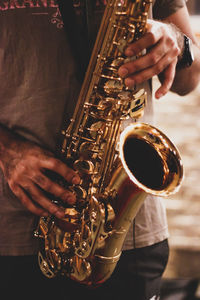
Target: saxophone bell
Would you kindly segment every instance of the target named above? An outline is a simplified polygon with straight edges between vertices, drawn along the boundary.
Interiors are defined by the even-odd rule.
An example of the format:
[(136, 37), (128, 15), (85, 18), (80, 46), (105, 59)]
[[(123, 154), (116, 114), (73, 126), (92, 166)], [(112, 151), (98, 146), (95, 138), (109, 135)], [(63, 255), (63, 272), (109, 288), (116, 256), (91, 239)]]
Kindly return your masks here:
[(119, 148), (119, 158), (111, 176), (110, 182), (105, 191), (107, 194), (111, 195), (110, 200), (115, 214), (115, 218), (112, 227), (112, 232), (108, 237), (104, 246), (97, 251), (95, 256), (96, 266), (95, 275), (90, 276), (90, 284), (94, 285), (98, 285), (110, 277), (120, 257), (121, 251), (125, 237), (132, 222), (148, 194), (159, 196), (168, 196), (177, 192), (181, 185), (183, 178), (183, 168), (180, 155), (176, 147), (169, 139), (166, 135), (156, 128), (148, 124), (142, 123), (133, 123), (126, 128), (120, 135)]
[(165, 134), (156, 128), (148, 124), (142, 123), (133, 123), (126, 128), (121, 134), (119, 147), (120, 157), (123, 167), (132, 182), (133, 182), (141, 189), (148, 193), (160, 196), (167, 196), (177, 192), (180, 186), (183, 176), (183, 169), (180, 155), (177, 149)]

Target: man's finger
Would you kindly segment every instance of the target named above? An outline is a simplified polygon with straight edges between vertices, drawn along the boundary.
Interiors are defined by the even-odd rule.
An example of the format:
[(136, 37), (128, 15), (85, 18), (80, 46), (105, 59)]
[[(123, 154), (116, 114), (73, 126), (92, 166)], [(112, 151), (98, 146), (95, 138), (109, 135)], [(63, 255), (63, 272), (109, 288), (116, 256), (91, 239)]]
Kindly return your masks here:
[[(29, 200), (33, 200), (32, 201), (32, 206), (34, 205), (34, 201), (37, 204), (50, 214), (54, 215), (58, 218), (64, 218), (65, 215), (64, 210), (57, 205), (53, 203), (50, 199), (46, 198), (46, 197), (39, 188), (30, 181), (26, 183), (26, 186), (21, 186), (21, 190), (22, 189), (27, 193)], [(25, 200), (27, 200), (26, 198)], [(29, 202), (31, 201), (27, 201)]]
[(21, 186), (17, 185), (16, 184), (15, 190), (14, 188), (13, 192), (18, 198), (25, 207), (31, 212), (36, 215), (46, 217), (49, 215), (47, 211), (46, 211), (42, 208), (35, 204), (29, 197), (25, 191)]
[(175, 75), (176, 69), (176, 61), (175, 61), (172, 63), (164, 70), (163, 75), (164, 79), (162, 83), (160, 88), (156, 91), (155, 96), (158, 99), (165, 95), (170, 89), (173, 83)]
[(161, 43), (159, 43), (149, 51), (145, 56), (139, 57), (139, 58), (135, 60), (124, 64), (120, 67), (118, 72), (121, 77), (124, 78), (129, 76), (127, 75), (130, 75), (134, 73), (155, 65), (156, 64), (164, 57), (166, 53), (163, 49), (163, 47)]
[(173, 61), (172, 57), (168, 55), (165, 55), (158, 63), (152, 66), (134, 74), (126, 78), (124, 82), (128, 87), (132, 87), (135, 84), (139, 84), (145, 81), (150, 79), (154, 76), (159, 74), (165, 70)]
[(144, 50), (149, 48), (153, 45), (154, 45), (162, 38), (161, 31), (159, 31), (155, 33), (153, 32), (148, 32), (144, 34), (141, 38), (136, 41), (132, 43), (127, 47), (125, 51), (125, 55), (130, 56), (138, 55), (140, 53)]
[(52, 194), (58, 198), (62, 199), (62, 200), (67, 202), (70, 204), (74, 204), (76, 200), (76, 198), (74, 194), (68, 190), (67, 190), (61, 186), (57, 183), (56, 183), (51, 180), (46, 176), (41, 173), (39, 175), (35, 175), (32, 179), (37, 185), (45, 191)]
[(59, 160), (55, 158), (51, 158), (47, 157), (49, 158), (40, 162), (42, 168), (50, 169), (51, 170), (57, 173), (63, 177), (67, 182), (74, 184), (79, 184), (80, 182), (80, 177), (75, 171), (70, 168), (65, 164)]

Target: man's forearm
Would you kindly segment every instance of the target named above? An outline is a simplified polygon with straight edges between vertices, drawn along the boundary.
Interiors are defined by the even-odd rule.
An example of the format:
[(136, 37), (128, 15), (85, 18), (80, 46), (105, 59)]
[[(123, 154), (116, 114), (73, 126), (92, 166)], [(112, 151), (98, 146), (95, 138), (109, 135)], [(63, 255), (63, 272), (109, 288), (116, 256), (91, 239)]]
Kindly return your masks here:
[(53, 195), (63, 201), (73, 205), (76, 200), (76, 195), (72, 192), (53, 180), (44, 173), (46, 169), (61, 176), (67, 182), (71, 185), (80, 183), (80, 178), (78, 174), (61, 161), (55, 158), (53, 154), (50, 152), (14, 133), (2, 125), (0, 125), (0, 168), (1, 168), (9, 186), (12, 191), (27, 209), (33, 213), (40, 216), (46, 216), (52, 214), (59, 218), (63, 218), (65, 216), (64, 209), (52, 202), (43, 191)]
[(190, 67), (182, 68), (177, 68), (176, 73), (173, 84), (171, 89), (172, 91), (177, 93), (182, 96), (187, 94), (196, 88), (200, 81), (200, 49), (198, 45), (193, 43), (192, 47), (194, 55), (194, 60), (191, 66)]
[[(179, 95), (183, 95), (187, 94), (196, 88), (199, 83), (200, 79), (200, 47), (191, 26), (190, 21), (190, 17), (186, 5), (175, 13), (166, 18), (163, 22), (168, 24), (169, 27), (176, 38), (180, 52), (178, 59), (179, 62), (181, 58), (184, 50), (184, 34), (191, 39), (192, 43), (192, 48), (194, 56), (194, 61), (190, 67), (181, 68), (180, 65), (176, 69), (175, 76), (171, 87), (171, 91), (178, 93)], [(162, 83), (162, 74), (160, 74), (159, 77)]]
[(5, 173), (5, 164), (10, 160), (10, 156), (12, 156), (12, 153), (15, 152), (15, 153), (18, 152), (17, 147), (18, 147), (17, 145), (19, 140), (23, 141), (23, 138), (16, 134), (6, 127), (4, 125), (0, 124), (0, 167)]
[(0, 160), (1, 162), (1, 158), (5, 155), (5, 152), (12, 148), (16, 141), (20, 139), (20, 137), (16, 134), (6, 127), (4, 125), (0, 124)]

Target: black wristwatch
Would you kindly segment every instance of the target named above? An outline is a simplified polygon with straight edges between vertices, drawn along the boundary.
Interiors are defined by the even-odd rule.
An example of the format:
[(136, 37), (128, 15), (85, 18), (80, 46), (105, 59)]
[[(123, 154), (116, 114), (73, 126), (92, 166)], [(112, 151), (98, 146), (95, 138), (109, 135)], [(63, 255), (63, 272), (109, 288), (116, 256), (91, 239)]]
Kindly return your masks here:
[(194, 60), (194, 57), (192, 49), (192, 43), (190, 39), (190, 38), (185, 35), (184, 36), (184, 46), (182, 55), (180, 59), (177, 64), (177, 67), (180, 68), (186, 68), (191, 66)]

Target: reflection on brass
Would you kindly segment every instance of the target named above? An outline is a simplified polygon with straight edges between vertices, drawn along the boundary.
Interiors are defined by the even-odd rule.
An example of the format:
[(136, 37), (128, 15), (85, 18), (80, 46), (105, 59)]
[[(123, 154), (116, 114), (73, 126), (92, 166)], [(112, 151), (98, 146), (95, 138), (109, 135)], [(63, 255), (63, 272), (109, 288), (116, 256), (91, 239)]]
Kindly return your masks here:
[[(123, 53), (129, 43), (138, 39), (145, 33), (148, 11), (152, 0), (109, 0), (106, 8), (85, 78), (72, 119), (67, 129), (62, 129), (61, 157), (81, 175), (81, 182), (78, 186), (74, 185), (67, 187), (76, 195), (77, 201), (74, 207), (65, 207), (65, 217), (61, 220), (55, 217), (41, 218), (35, 235), (41, 239), (41, 248), (38, 258), (40, 267), (45, 276), (50, 278), (60, 274), (87, 285), (99, 285), (110, 277), (120, 257), (122, 246), (127, 232), (132, 222), (148, 193), (156, 195), (166, 196), (176, 191), (180, 186), (183, 173), (181, 160), (176, 148), (164, 134), (150, 125), (139, 123), (134, 123), (145, 112), (146, 96), (145, 90), (136, 88), (130, 89), (125, 86), (123, 80), (118, 75), (118, 69), (126, 58)], [(123, 120), (130, 120), (132, 124), (121, 133), (121, 125)]]
[(133, 118), (137, 119), (143, 116), (144, 112), (144, 108), (146, 104), (147, 100), (147, 94), (145, 90), (144, 89), (140, 89), (140, 90), (136, 92), (136, 93), (132, 95), (133, 97), (133, 98), (130, 105), (130, 114), (131, 118)]

